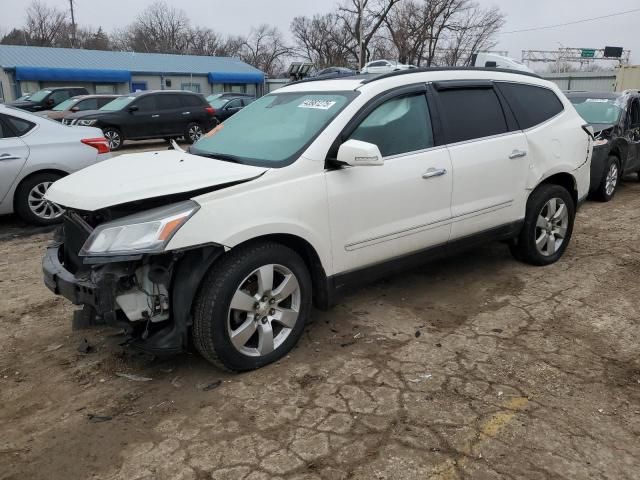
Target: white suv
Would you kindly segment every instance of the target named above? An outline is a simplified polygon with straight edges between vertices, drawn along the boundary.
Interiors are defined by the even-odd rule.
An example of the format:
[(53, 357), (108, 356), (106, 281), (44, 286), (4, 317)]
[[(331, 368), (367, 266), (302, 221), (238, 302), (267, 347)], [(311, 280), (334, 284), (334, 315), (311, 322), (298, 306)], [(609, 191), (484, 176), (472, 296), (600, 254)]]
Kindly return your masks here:
[(488, 240), (506, 240), (517, 259), (539, 266), (557, 262), (569, 244), (577, 206), (589, 191), (591, 139), (582, 119), (555, 85), (530, 74), (478, 69), (434, 69), (393, 73), (376, 78), (352, 77), (295, 83), (257, 100), (191, 147), (189, 154), (178, 150), (124, 155), (59, 180), (49, 190), (46, 198), (65, 207), (64, 226), (43, 260), (46, 286), (84, 308), (73, 318), (77, 326), (101, 323), (126, 325), (134, 343), (150, 351), (178, 352), (192, 343), (205, 358), (237, 371), (256, 368), (279, 359), (296, 344), (310, 315), (312, 304), (327, 309), (344, 288)]

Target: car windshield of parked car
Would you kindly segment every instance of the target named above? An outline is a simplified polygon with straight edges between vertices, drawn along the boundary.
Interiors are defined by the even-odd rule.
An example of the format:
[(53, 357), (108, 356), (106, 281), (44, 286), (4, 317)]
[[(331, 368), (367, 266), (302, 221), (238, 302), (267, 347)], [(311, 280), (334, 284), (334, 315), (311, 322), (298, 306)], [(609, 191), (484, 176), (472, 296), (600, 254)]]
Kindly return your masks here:
[(243, 163), (264, 166), (275, 166), (279, 163), (288, 163), (302, 152), (328, 124), (358, 93), (352, 92), (325, 92), (321, 93), (301, 92), (273, 93), (257, 100), (224, 122), (212, 135), (203, 137), (190, 149), (191, 153)]
[(214, 108), (216, 109), (220, 109), (224, 107), (229, 101), (229, 99), (225, 98), (215, 98), (217, 99), (209, 100), (209, 104)]
[(578, 112), (584, 120), (591, 124), (610, 124), (617, 123), (620, 117), (622, 110), (616, 99), (598, 98), (570, 98), (571, 101)]
[(28, 101), (37, 102), (41, 101), (42, 100), (48, 95), (51, 93), (51, 90), (40, 90), (31, 95), (28, 99)]
[(78, 100), (79, 99), (69, 98), (52, 109), (55, 111), (64, 111), (70, 109)]
[(119, 97), (103, 106), (98, 110), (107, 111), (115, 111), (122, 110), (137, 97), (131, 96), (125, 96), (123, 97)]
[(219, 93), (220, 94), (214, 94), (207, 96), (206, 100), (210, 103), (215, 100), (221, 97), (223, 95)]

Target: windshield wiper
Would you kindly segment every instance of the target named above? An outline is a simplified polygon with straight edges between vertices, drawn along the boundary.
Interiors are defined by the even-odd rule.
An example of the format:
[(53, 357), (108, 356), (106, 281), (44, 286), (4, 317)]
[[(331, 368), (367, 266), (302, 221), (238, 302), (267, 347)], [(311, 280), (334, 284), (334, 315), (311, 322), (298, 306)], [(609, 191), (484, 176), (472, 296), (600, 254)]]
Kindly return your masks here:
[(189, 149), (189, 153), (196, 155), (205, 157), (229, 162), (234, 163), (243, 164), (241, 157), (236, 156), (229, 154), (215, 153), (203, 152), (193, 149)]

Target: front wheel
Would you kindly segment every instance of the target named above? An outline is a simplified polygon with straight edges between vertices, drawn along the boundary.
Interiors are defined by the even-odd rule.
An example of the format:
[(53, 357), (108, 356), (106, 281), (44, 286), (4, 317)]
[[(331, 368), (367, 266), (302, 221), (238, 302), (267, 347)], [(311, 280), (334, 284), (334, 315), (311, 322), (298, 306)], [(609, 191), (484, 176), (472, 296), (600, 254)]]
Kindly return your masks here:
[(233, 250), (219, 262), (214, 265), (206, 277), (196, 299), (194, 309), (193, 338), (195, 346), (202, 356), (210, 362), (234, 371), (245, 371), (261, 367), (277, 360), (289, 352), (300, 338), (311, 309), (312, 291), (310, 275), (302, 258), (294, 251), (278, 243), (266, 242), (237, 248)]
[(524, 224), (516, 241), (510, 245), (511, 251), (515, 258), (529, 264), (541, 266), (552, 264), (561, 258), (567, 248), (572, 234), (575, 216), (575, 204), (569, 192), (559, 185), (542, 184), (529, 196)]
[(600, 184), (594, 194), (595, 198), (603, 202), (607, 202), (611, 200), (615, 194), (617, 188), (620, 180), (620, 168), (618, 159), (614, 156), (609, 156)]

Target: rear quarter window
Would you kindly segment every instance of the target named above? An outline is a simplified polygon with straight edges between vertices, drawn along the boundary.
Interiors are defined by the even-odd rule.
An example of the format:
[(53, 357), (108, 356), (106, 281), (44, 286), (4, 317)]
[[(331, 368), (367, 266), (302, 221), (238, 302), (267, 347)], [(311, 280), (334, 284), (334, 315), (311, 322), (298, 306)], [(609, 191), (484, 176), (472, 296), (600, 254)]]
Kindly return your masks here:
[(26, 120), (7, 115), (4, 118), (9, 125), (10, 128), (14, 131), (17, 136), (23, 136), (35, 127), (35, 124)]
[(199, 97), (196, 95), (181, 95), (182, 104), (185, 106), (190, 107), (204, 106), (207, 102), (206, 101), (203, 97)]
[(553, 91), (548, 88), (530, 85), (504, 82), (497, 83), (501, 91), (506, 98), (512, 110), (521, 129), (527, 129), (542, 123), (548, 120), (563, 111), (564, 107), (562, 103)]

